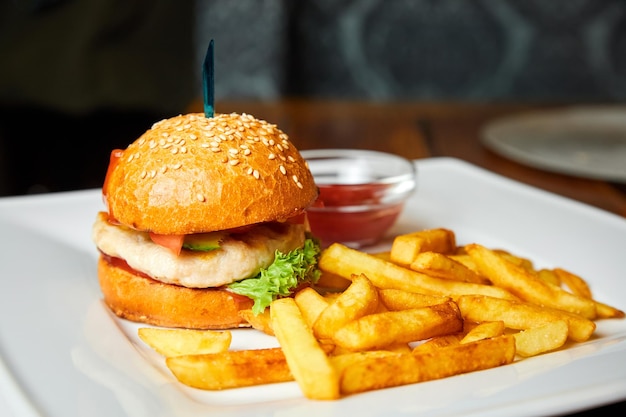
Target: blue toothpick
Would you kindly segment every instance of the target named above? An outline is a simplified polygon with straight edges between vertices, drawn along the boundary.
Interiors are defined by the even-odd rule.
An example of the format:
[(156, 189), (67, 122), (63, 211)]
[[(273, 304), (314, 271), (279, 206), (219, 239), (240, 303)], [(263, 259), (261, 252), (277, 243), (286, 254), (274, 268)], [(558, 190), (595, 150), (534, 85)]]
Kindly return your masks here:
[(203, 64), (203, 82), (204, 104), (204, 109), (205, 117), (210, 118), (214, 117), (214, 46), (214, 42), (211, 38)]

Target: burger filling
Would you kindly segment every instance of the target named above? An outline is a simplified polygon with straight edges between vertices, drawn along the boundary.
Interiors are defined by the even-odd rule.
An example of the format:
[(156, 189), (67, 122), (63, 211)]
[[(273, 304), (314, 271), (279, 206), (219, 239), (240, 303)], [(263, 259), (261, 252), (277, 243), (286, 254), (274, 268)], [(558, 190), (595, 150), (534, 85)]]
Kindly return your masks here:
[(253, 311), (260, 312), (277, 297), (290, 295), (294, 289), (308, 282), (315, 283), (320, 276), (316, 266), (320, 248), (317, 241), (307, 236), (304, 225), (285, 222), (264, 223), (229, 233), (224, 231), (213, 234), (203, 234), (202, 239), (194, 238), (186, 239), (191, 243), (184, 245), (178, 255), (153, 240), (148, 232), (143, 232), (110, 223), (106, 213), (100, 212), (93, 227), (93, 240), (100, 251), (110, 257), (123, 259), (132, 269), (164, 283), (194, 288), (208, 288), (225, 287), (238, 294), (254, 299)]

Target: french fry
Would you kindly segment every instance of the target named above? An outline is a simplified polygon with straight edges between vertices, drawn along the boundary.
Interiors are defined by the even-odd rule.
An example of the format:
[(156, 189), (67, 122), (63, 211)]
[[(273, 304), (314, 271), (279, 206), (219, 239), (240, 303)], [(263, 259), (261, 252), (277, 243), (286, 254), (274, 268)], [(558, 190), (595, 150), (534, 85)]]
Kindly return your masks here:
[(516, 295), (523, 300), (577, 314), (589, 319), (594, 319), (597, 313), (595, 304), (592, 300), (581, 297), (549, 284), (540, 279), (530, 271), (505, 259), (497, 253), (481, 245), (474, 243), (466, 246), (466, 250), (474, 259), (482, 274), (496, 285), (503, 288)]
[(376, 311), (378, 307), (378, 291), (371, 282), (365, 275), (361, 274), (357, 276), (354, 276), (351, 284), (344, 292), (339, 295), (333, 303), (329, 304), (327, 308), (322, 311), (313, 325), (313, 332), (318, 339), (333, 339), (337, 330), (349, 322)]
[(561, 286), (561, 282), (559, 278), (554, 272), (552, 269), (549, 269), (543, 268), (536, 271), (537, 275), (538, 278), (541, 279), (546, 282), (559, 287)]
[(264, 333), (272, 336), (274, 335), (273, 331), (271, 327), (269, 309), (266, 308), (262, 313), (256, 314), (250, 309), (241, 310), (238, 312), (239, 316), (251, 325), (251, 327)]
[(626, 315), (624, 311), (604, 303), (596, 301), (597, 318), (624, 318)]
[(329, 303), (328, 299), (323, 296), (311, 287), (307, 287), (295, 293), (294, 299), (300, 310), (303, 317), (309, 326), (312, 327), (322, 311), (328, 307)]
[(580, 342), (588, 340), (595, 330), (596, 326), (595, 322), (578, 315), (561, 310), (538, 306), (532, 303), (499, 299), (499, 298), (477, 295), (463, 295), (455, 298), (464, 319), (477, 322), (502, 320), (507, 328), (521, 330), (537, 327), (556, 320), (561, 320), (566, 322), (568, 326), (568, 336), (572, 341)]
[(272, 326), (284, 354), (291, 373), (302, 391), (304, 396), (310, 399), (327, 400), (337, 399), (340, 397), (338, 376), (327, 355), (315, 337), (311, 328), (306, 322), (293, 298), (282, 298), (273, 301), (270, 307)]
[(446, 302), (451, 300), (451, 297), (445, 296), (426, 294), (418, 293), (395, 289), (378, 289), (379, 301), (391, 311), (395, 311), (425, 307)]
[(172, 329), (145, 327), (138, 328), (138, 336), (141, 340), (160, 354), (167, 357), (177, 356), (191, 354), (214, 353), (223, 352), (229, 349), (232, 338), (231, 331), (200, 330), (184, 329)]
[(460, 342), (461, 344), (473, 342), (478, 340), (490, 338), (500, 336), (504, 334), (505, 326), (503, 321), (499, 320), (498, 321), (482, 322), (477, 325), (467, 332)]
[(429, 251), (418, 254), (413, 262), (409, 266), (410, 269), (429, 275), (441, 278), (488, 285), (490, 283), (488, 279), (472, 270), (461, 263), (446, 255), (435, 252)]
[(414, 347), (412, 350), (413, 353), (418, 353), (427, 351), (436, 350), (445, 347), (454, 345), (458, 345), (463, 337), (462, 333), (453, 333), (445, 335), (434, 337)]
[(267, 349), (237, 350), (211, 354), (198, 354), (170, 357), (166, 358), (166, 365), (180, 382), (191, 387), (208, 390), (218, 390), (281, 382), (292, 381), (293, 377), (290, 371), (281, 348), (269, 348)]
[(422, 340), (437, 336), (460, 331), (464, 325), (458, 307), (452, 300), (441, 304), (421, 308), (366, 315), (358, 319), (351, 321), (340, 328), (333, 334), (332, 339), (336, 345), (353, 351), (362, 350), (372, 350), (383, 349), (388, 346), (399, 343), (405, 343)]
[(555, 320), (536, 327), (529, 328), (514, 334), (516, 341), (516, 351), (520, 356), (527, 357), (536, 355), (557, 349), (564, 345), (568, 336), (568, 325), (566, 321), (562, 320)]
[(350, 284), (350, 280), (334, 274), (326, 272), (322, 272), (321, 276), (315, 285), (316, 288), (322, 289), (325, 291), (342, 291), (346, 289)]
[(386, 261), (366, 253), (348, 247), (339, 243), (334, 243), (322, 252), (319, 262), (319, 267), (324, 270), (329, 271), (349, 279), (354, 274), (364, 273), (379, 288), (401, 289), (405, 291), (446, 296), (464, 294), (481, 294), (508, 299), (519, 299), (506, 290), (492, 285), (486, 285), (456, 281), (432, 277)]
[(572, 293), (588, 299), (593, 299), (592, 293), (590, 288), (584, 279), (578, 275), (561, 268), (554, 268), (553, 271), (555, 275), (559, 278), (560, 282), (568, 287)]
[(417, 352), (409, 354), (399, 354), (364, 357), (362, 360), (346, 366), (340, 374), (341, 393), (349, 394), (390, 387), (433, 380), (464, 373), (496, 367), (513, 362), (515, 355), (515, 338), (511, 335), (504, 335), (495, 338), (485, 339), (470, 343), (454, 345), (431, 351)]
[(451, 253), (456, 248), (456, 238), (454, 233), (450, 230), (442, 228), (423, 230), (412, 233), (396, 236), (393, 242), (389, 257), (392, 262), (402, 265), (407, 265), (411, 264), (419, 253), (429, 251), (444, 253)]

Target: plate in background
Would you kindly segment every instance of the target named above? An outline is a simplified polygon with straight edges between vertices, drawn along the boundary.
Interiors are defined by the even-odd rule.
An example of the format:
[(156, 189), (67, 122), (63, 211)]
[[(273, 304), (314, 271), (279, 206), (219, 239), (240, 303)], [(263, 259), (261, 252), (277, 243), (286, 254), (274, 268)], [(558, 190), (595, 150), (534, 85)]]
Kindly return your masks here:
[(572, 107), (521, 114), (498, 119), (487, 124), (482, 131), (482, 142), (491, 150), (520, 163), (537, 168), (575, 176), (626, 183), (626, 106), (586, 106), (584, 107)]

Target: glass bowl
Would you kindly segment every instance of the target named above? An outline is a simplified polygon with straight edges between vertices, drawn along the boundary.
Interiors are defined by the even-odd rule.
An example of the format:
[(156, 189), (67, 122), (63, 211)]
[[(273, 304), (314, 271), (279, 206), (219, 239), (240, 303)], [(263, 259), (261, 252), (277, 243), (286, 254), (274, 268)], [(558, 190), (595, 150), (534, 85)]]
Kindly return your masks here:
[(395, 222), (402, 211), (406, 200), (416, 189), (416, 168), (413, 162), (398, 155), (376, 151), (352, 149), (317, 149), (300, 151), (307, 162), (320, 192), (317, 202), (306, 211), (312, 232), (320, 240), (323, 247), (338, 242), (354, 248), (359, 248), (379, 242)]

